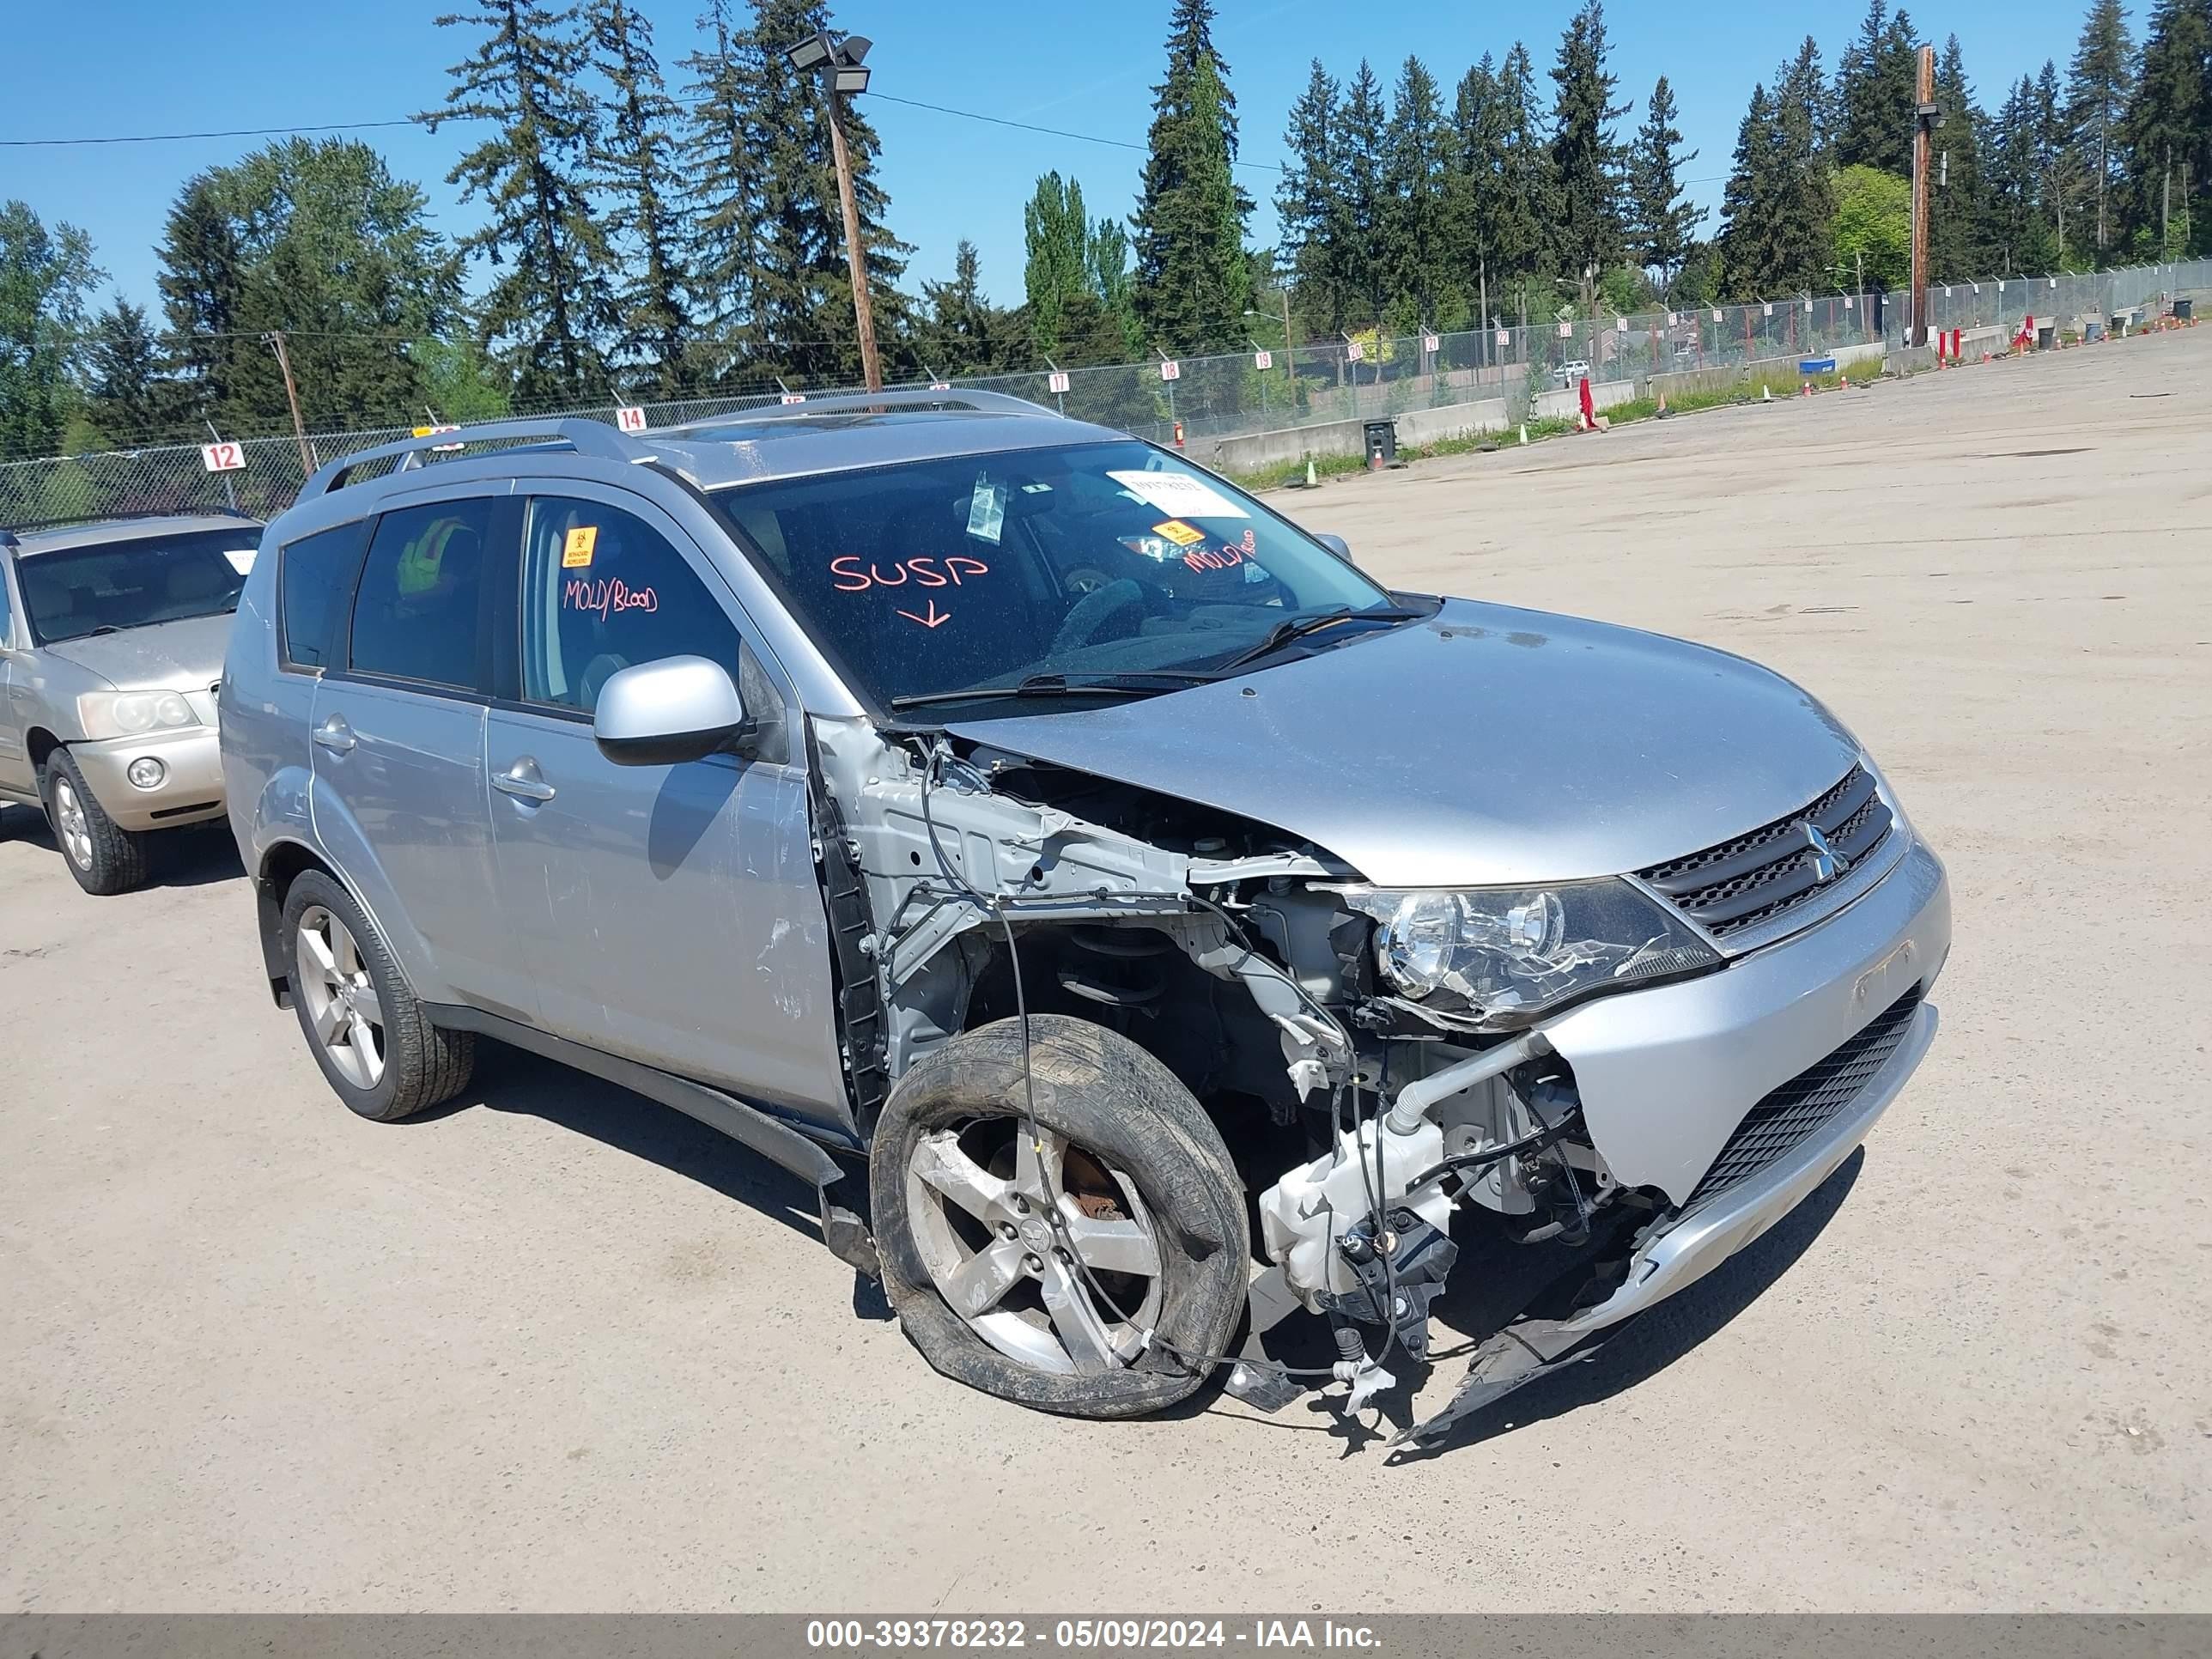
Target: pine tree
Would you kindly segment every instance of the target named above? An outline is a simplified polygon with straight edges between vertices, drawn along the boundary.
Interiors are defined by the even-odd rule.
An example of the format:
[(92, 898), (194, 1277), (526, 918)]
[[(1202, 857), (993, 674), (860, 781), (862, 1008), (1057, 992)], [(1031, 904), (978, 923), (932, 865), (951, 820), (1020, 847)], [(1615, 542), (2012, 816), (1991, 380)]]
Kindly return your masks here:
[(2185, 258), (2202, 221), (2211, 216), (2199, 205), (2212, 179), (2212, 6), (2204, 0), (2157, 0), (2147, 24), (2141, 67), (2125, 123), (2130, 221), (2157, 259)]
[(1117, 355), (1125, 362), (1143, 356), (1143, 328), (1137, 316), (1133, 276), (1131, 269), (1132, 246), (1127, 232), (1120, 222), (1103, 217), (1095, 223), (1086, 246), (1086, 264), (1092, 292), (1101, 307), (1102, 327), (1110, 330), (1120, 343)]
[(732, 340), (749, 320), (755, 240), (761, 216), (757, 162), (750, 147), (746, 116), (750, 94), (738, 50), (739, 30), (731, 14), (731, 0), (708, 0), (708, 10), (699, 21), (708, 43), (682, 60), (690, 76), (679, 154), (686, 185), (683, 205), (688, 235), (684, 254), (690, 281), (689, 305), (696, 331), (719, 342), (710, 349), (694, 349), (695, 378), (710, 378), (713, 371), (726, 372), (738, 356)]
[(1943, 282), (1970, 280), (1988, 268), (1990, 207), (1984, 192), (1981, 154), (1988, 134), (1989, 118), (1976, 102), (1956, 34), (1950, 35), (1940, 54), (1936, 80), (1936, 100), (1947, 120), (1935, 137), (1929, 234), (1931, 278)]
[(1833, 146), (1837, 166), (1869, 165), (1909, 178), (1911, 171), (1917, 70), (1917, 43), (1909, 17), (1903, 10), (1888, 15), (1886, 0), (1871, 0), (1858, 34), (1840, 59), (1833, 102), (1836, 131)]
[(1663, 74), (1658, 80), (1648, 102), (1646, 119), (1635, 135), (1628, 165), (1629, 237), (1638, 263), (1657, 272), (1663, 289), (1687, 257), (1707, 213), (1687, 200), (1680, 184), (1680, 167), (1697, 158), (1698, 151), (1679, 153), (1684, 137), (1675, 125), (1679, 114), (1670, 85)]
[(145, 310), (129, 301), (118, 299), (95, 319), (86, 353), (86, 378), (92, 401), (91, 415), (105, 441), (119, 447), (175, 435), (170, 429), (173, 412), (162, 375), (162, 353)]
[(1624, 153), (1613, 125), (1633, 106), (1613, 102), (1618, 82), (1607, 68), (1607, 43), (1601, 0), (1583, 0), (1564, 34), (1552, 76), (1557, 89), (1551, 150), (1553, 185), (1555, 249), (1570, 273), (1591, 276), (1620, 262), (1624, 251), (1621, 206)]
[(1776, 168), (1783, 186), (1768, 209), (1776, 220), (1772, 233), (1775, 263), (1765, 276), (1771, 287), (1745, 297), (1764, 298), (1770, 294), (1801, 294), (1827, 286), (1833, 270), (1835, 179), (1820, 137), (1824, 82), (1816, 43), (1808, 36), (1796, 57), (1778, 68), (1773, 104)]
[(1358, 326), (1378, 323), (1388, 298), (1382, 277), (1381, 242), (1384, 181), (1383, 133), (1387, 122), (1382, 92), (1370, 63), (1363, 58), (1348, 85), (1344, 106), (1340, 149), (1342, 206), (1335, 237), (1346, 298), (1344, 325)]
[(1779, 276), (1786, 261), (1778, 240), (1779, 218), (1776, 207), (1787, 185), (1781, 157), (1781, 138), (1774, 106), (1764, 84), (1755, 85), (1740, 130), (1723, 202), (1723, 228), (1717, 240), (1723, 270), (1723, 291), (1741, 298), (1785, 291)]
[(2119, 146), (2120, 129), (2133, 85), (2133, 52), (2121, 0), (2093, 0), (2069, 71), (2064, 108), (2071, 140), (2094, 199), (2094, 252), (2101, 264), (2115, 228), (2111, 202), (2124, 176), (2124, 160)]
[(87, 295), (106, 275), (94, 264), (91, 240), (80, 229), (64, 222), (50, 228), (21, 199), (0, 204), (0, 457), (44, 456), (57, 453), (75, 399), (70, 374), (76, 364)]
[(680, 214), (674, 127), (678, 108), (667, 94), (653, 50), (651, 25), (628, 0), (590, 0), (585, 15), (598, 69), (613, 92), (592, 159), (599, 185), (612, 203), (604, 225), (622, 274), (614, 295), (622, 322), (617, 353), (629, 363), (650, 366), (644, 384), (663, 399), (676, 396), (689, 382), (690, 323), (683, 256), (687, 231)]
[(466, 253), (485, 259), (497, 272), (481, 301), (478, 334), (512, 362), (518, 396), (524, 403), (589, 400), (606, 393), (605, 347), (619, 331), (621, 317), (607, 274), (611, 252), (591, 208), (589, 174), (598, 137), (598, 110), (582, 79), (589, 58), (574, 5), (557, 9), (539, 0), (477, 0), (476, 10), (439, 17), (440, 27), (467, 26), (483, 35), (472, 54), (449, 70), (455, 82), (442, 108), (416, 117), (432, 131), (448, 120), (485, 121), (495, 129), (465, 154), (447, 177), (466, 200), (485, 204), (487, 221), (459, 244)]
[(2022, 75), (1992, 121), (1984, 169), (1989, 209), (1988, 234), (1996, 274), (2006, 277), (2017, 271), (2045, 270), (2057, 263), (2051, 233), (2042, 215), (2040, 194), (2042, 175), (2039, 149), (2038, 97), (2033, 80)]
[(1033, 197), (1024, 210), (1025, 250), (1024, 286), (1030, 341), (1039, 354), (1050, 358), (1063, 351), (1068, 312), (1079, 296), (1090, 289), (1090, 228), (1079, 183), (1053, 172), (1039, 177)]
[(1167, 45), (1167, 73), (1155, 92), (1154, 110), (1133, 228), (1138, 311), (1153, 341), (1176, 351), (1224, 349), (1243, 337), (1243, 315), (1251, 292), (1243, 237), (1252, 202), (1234, 178), (1238, 136), (1234, 97), (1227, 87), (1227, 69), (1212, 44), (1212, 0), (1176, 0)]
[[(2068, 216), (2079, 202), (2082, 184), (2078, 155), (2054, 63), (2047, 58), (2035, 82), (2032, 107), (2038, 199), (2050, 223), (2051, 264), (2063, 264), (2069, 257)], [(2077, 215), (2075, 234), (2080, 234)]]
[(1291, 108), (1284, 143), (1289, 157), (1276, 196), (1281, 252), (1299, 303), (1310, 319), (1317, 317), (1332, 336), (1344, 326), (1346, 284), (1338, 237), (1345, 209), (1340, 174), (1339, 87), (1317, 58), (1312, 60), (1307, 88)]
[(1449, 303), (1451, 323), (1463, 320), (1464, 301), (1459, 297), (1445, 246), (1444, 190), (1447, 139), (1437, 84), (1432, 75), (1416, 56), (1408, 56), (1401, 68), (1384, 141), (1382, 199), (1379, 240), (1390, 324), (1401, 333), (1438, 320)]
[(1498, 79), (1498, 105), (1503, 135), (1502, 168), (1494, 233), (1498, 269), (1510, 278), (1531, 278), (1546, 271), (1552, 235), (1548, 214), (1555, 197), (1552, 161), (1531, 56), (1517, 40), (1502, 62)]
[(930, 308), (916, 342), (923, 363), (942, 376), (987, 374), (1006, 366), (1010, 355), (1007, 319), (982, 294), (980, 281), (980, 257), (973, 242), (964, 238), (957, 244), (954, 276), (948, 283), (923, 283), (923, 297)]
[[(1504, 145), (1495, 63), (1486, 52), (1462, 77), (1456, 89), (1451, 124), (1444, 192), (1445, 236), (1449, 256), (1462, 274), (1462, 287), (1480, 302), (1487, 299), (1491, 284), (1502, 272), (1496, 270), (1497, 199), (1502, 185)], [(1477, 316), (1475, 325), (1486, 327), (1488, 317)]]
[(234, 392), (248, 375), (244, 364), (262, 349), (243, 333), (240, 315), (245, 283), (240, 234), (213, 174), (201, 173), (187, 181), (167, 216), (156, 279), (167, 325), (162, 336), (167, 367), (177, 386), (180, 416), (197, 422), (210, 422), (235, 405)]

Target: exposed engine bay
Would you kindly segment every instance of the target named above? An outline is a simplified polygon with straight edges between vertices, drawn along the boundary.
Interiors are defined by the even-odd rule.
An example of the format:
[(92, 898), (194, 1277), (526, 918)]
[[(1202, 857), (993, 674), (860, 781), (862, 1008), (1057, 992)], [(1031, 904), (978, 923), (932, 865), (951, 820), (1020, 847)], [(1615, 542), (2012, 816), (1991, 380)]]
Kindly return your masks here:
[[(1572, 1067), (1531, 1024), (1547, 987), (1500, 985), (1474, 956), (1431, 947), (1432, 895), (1380, 893), (1328, 851), (1232, 815), (929, 730), (893, 736), (860, 724), (820, 723), (812, 731), (826, 792), (821, 860), (839, 952), (845, 1058), (860, 1133), (900, 1076), (959, 1033), (1020, 1012), (1073, 1014), (1118, 1031), (1162, 1060), (1218, 1122), (1256, 1206), (1256, 1241), (1267, 1265), (1252, 1285), (1249, 1334), (1240, 1355), (1203, 1357), (1231, 1367), (1231, 1392), (1273, 1411), (1301, 1392), (1297, 1376), (1270, 1356), (1270, 1333), (1300, 1311), (1328, 1322), (1337, 1360), (1297, 1376), (1344, 1386), (1342, 1407), (1355, 1411), (1428, 1356), (1431, 1306), (1455, 1265), (1452, 1212), (1463, 1206), (1490, 1212), (1486, 1240), (1589, 1246), (1573, 1282), (1479, 1346), (1459, 1399), (1408, 1437), (1425, 1441), (1478, 1404), (1595, 1347), (1589, 1334), (1559, 1332), (1555, 1315), (1602, 1296), (1627, 1260), (1604, 1246), (1665, 1206), (1664, 1194), (1622, 1187), (1587, 1131)], [(1564, 965), (1601, 957), (1615, 978), (1658, 979), (1717, 964), (1697, 940), (1639, 917), (1644, 939), (1589, 930), (1557, 905), (1498, 918)]]

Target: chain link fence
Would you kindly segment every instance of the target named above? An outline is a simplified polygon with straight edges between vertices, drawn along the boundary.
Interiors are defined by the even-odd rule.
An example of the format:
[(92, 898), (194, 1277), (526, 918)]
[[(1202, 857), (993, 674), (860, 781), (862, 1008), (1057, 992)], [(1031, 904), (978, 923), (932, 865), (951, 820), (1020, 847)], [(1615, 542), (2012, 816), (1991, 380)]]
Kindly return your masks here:
[[(1647, 388), (1654, 376), (1774, 365), (1785, 380), (1800, 360), (1868, 356), (1903, 343), (1903, 296), (1871, 292), (1568, 319), (1509, 327), (1401, 336), (1373, 331), (1330, 341), (1198, 358), (956, 379), (951, 386), (1006, 392), (1082, 420), (1212, 453), (1224, 440), (1475, 404), (1503, 405), (1495, 426), (1528, 419), (1589, 378), (1595, 389)], [(265, 519), (289, 506), (313, 466), (411, 434), (413, 428), (393, 428), (311, 435), (307, 456), (294, 435), (246, 438), (234, 443), (241, 467), (211, 472), (198, 446), (179, 445), (0, 463), (0, 526), (125, 513), (231, 510)], [(2165, 313), (2173, 299), (2212, 291), (2212, 259), (2081, 274), (2008, 278), (1930, 287), (1929, 331), (1995, 331), (1997, 350), (2031, 318), (2063, 325)], [(775, 404), (777, 395), (754, 393), (647, 404), (648, 426), (657, 428)], [(616, 422), (611, 404), (565, 410), (566, 414)]]

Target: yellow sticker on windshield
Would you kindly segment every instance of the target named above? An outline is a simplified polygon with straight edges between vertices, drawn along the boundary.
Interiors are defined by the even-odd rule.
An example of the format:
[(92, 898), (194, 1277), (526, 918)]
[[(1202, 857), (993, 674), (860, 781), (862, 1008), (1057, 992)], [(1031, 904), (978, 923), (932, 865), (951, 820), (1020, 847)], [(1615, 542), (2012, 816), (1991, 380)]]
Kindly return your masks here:
[(1152, 526), (1156, 533), (1167, 538), (1180, 546), (1191, 546), (1206, 539), (1205, 533), (1178, 520), (1171, 520)]
[(597, 526), (579, 526), (568, 532), (562, 560), (562, 568), (567, 568), (587, 567), (592, 563), (596, 544)]

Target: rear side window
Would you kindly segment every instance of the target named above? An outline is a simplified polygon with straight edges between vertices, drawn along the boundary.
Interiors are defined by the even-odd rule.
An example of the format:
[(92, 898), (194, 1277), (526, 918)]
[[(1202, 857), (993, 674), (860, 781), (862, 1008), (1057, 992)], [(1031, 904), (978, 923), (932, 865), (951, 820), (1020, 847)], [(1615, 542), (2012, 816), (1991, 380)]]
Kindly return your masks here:
[(720, 664), (735, 677), (740, 673), (739, 635), (727, 615), (674, 546), (641, 519), (612, 506), (589, 501), (539, 496), (531, 501), (521, 592), (524, 699), (591, 714), (605, 680), (623, 668), (675, 655), (699, 655)]
[(358, 521), (301, 538), (283, 547), (279, 556), (278, 583), (282, 660), (287, 667), (312, 671), (334, 666), (338, 629), (346, 615), (346, 603), (351, 595), (367, 524)]
[(380, 519), (368, 553), (352, 615), (349, 662), (353, 670), (465, 690), (479, 690), (479, 602), (494, 502), (488, 496), (396, 509)]
[(9, 592), (8, 578), (4, 571), (0, 571), (0, 647), (10, 643), (12, 611)]

